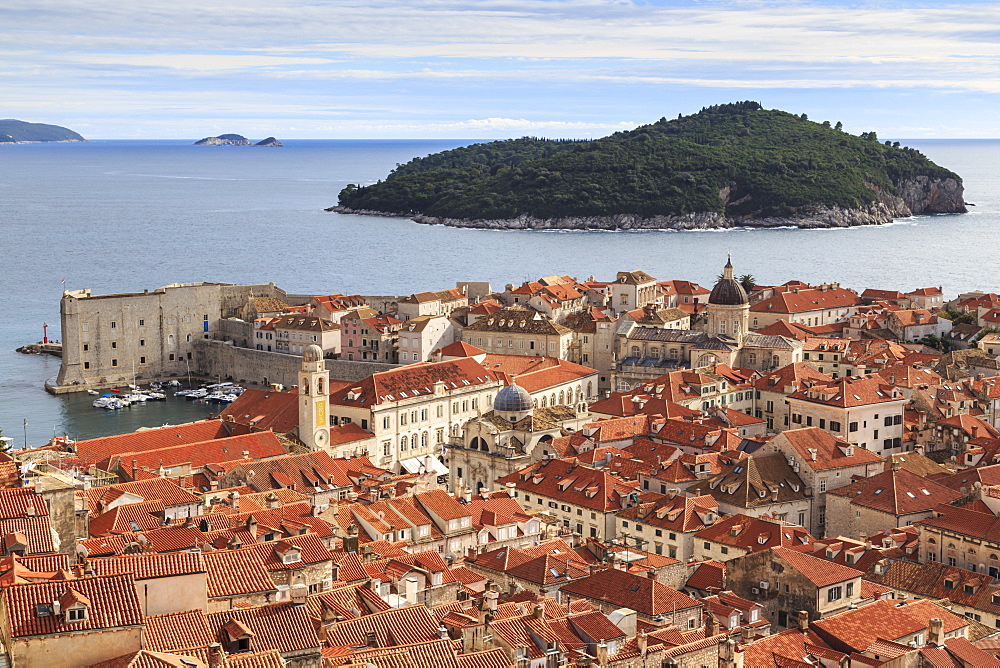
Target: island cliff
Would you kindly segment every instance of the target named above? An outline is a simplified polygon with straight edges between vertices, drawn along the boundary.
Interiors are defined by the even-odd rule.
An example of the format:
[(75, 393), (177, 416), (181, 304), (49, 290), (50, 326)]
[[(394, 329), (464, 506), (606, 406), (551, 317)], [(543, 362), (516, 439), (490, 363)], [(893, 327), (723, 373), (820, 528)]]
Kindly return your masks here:
[(328, 211), (404, 216), (421, 223), (496, 229), (698, 229), (749, 226), (841, 227), (887, 223), (896, 218), (925, 213), (966, 212), (961, 177), (929, 160), (918, 151), (889, 142), (880, 143), (874, 132), (853, 136), (835, 127), (781, 111), (765, 110), (753, 101), (709, 107), (694, 115), (655, 123), (593, 141), (555, 141), (529, 138), (477, 144), (412, 160), (393, 171), (385, 180), (370, 186), (350, 185), (341, 192), (339, 204)]

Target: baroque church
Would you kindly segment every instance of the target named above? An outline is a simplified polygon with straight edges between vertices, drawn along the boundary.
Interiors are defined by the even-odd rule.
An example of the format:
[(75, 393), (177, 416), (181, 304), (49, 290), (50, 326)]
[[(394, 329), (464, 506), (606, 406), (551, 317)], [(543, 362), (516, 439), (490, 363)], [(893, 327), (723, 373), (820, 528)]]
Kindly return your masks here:
[(451, 487), (455, 490), (468, 489), (475, 493), (492, 488), (493, 482), (528, 465), (557, 455), (556, 439), (564, 440), (572, 431), (578, 431), (590, 418), (587, 412), (578, 413), (573, 406), (563, 405), (536, 407), (528, 391), (513, 382), (501, 389), (495, 397), (492, 410), (468, 422), (463, 426), (461, 443), (449, 446), (446, 461), (449, 468)]
[(788, 337), (759, 334), (750, 330), (750, 303), (746, 291), (734, 275), (734, 268), (730, 258), (724, 268), (722, 276), (712, 289), (697, 329), (687, 330), (664, 329), (626, 324), (618, 330), (617, 355), (614, 377), (614, 390), (626, 391), (643, 382), (654, 379), (674, 369), (687, 368), (697, 369), (721, 364), (765, 372), (802, 360), (802, 342)]

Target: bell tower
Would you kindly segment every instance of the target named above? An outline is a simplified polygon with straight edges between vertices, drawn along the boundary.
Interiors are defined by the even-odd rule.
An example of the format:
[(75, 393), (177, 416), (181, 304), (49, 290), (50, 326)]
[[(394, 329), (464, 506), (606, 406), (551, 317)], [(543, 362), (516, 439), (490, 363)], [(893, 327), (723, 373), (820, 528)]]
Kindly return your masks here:
[(312, 450), (326, 449), (330, 441), (330, 429), (328, 412), (329, 373), (324, 362), (322, 349), (315, 345), (310, 345), (304, 351), (302, 363), (298, 376), (299, 404), (299, 439)]

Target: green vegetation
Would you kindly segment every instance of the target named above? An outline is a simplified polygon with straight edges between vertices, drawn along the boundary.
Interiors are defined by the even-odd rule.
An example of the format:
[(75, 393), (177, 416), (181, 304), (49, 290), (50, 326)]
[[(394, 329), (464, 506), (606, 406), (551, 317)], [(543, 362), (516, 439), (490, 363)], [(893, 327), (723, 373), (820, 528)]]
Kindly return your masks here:
[(786, 217), (805, 205), (822, 205), (855, 208), (877, 201), (877, 189), (896, 195), (898, 182), (918, 176), (960, 179), (957, 175), (932, 163), (917, 150), (879, 142), (874, 131), (853, 137), (832, 126), (782, 111), (762, 109), (759, 103), (749, 101), (708, 107), (693, 115), (654, 123), (589, 142), (527, 138), (477, 144), (424, 157), (399, 166), (384, 180), (370, 186), (350, 185), (340, 192), (339, 205), (352, 209), (470, 219), (509, 219), (524, 214), (539, 218), (633, 214), (643, 217), (700, 212), (722, 212), (733, 218)]
[(13, 119), (1, 119), (0, 124), (0, 135), (8, 135), (10, 139), (2, 139), (3, 143), (20, 142), (42, 142), (65, 141), (86, 141), (83, 137), (77, 133), (64, 127), (37, 123), (31, 123)]
[(944, 309), (935, 314), (938, 316), (951, 321), (955, 324), (975, 324), (977, 320), (976, 316), (972, 313), (968, 313), (951, 309)]

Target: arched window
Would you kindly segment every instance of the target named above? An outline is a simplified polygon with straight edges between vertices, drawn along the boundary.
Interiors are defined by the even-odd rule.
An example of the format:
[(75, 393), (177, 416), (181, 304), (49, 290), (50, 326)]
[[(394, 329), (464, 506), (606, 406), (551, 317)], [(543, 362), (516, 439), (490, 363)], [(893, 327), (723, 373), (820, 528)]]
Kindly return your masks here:
[(421, 448), (426, 448), (428, 444), (428, 432), (424, 431), (421, 435)]
[(592, 382), (588, 382), (587, 387), (586, 394), (587, 392), (587, 398), (593, 397), (593, 389)]
[(400, 450), (403, 451), (407, 450), (408, 444), (408, 436), (404, 435), (400, 437)]
[(322, 377), (318, 379), (317, 386), (317, 394), (323, 396), (321, 395), (325, 395), (325, 385), (324, 380)]
[(547, 407), (547, 398), (543, 396), (541, 400), (541, 407), (543, 408)]
[(553, 392), (550, 397), (550, 405), (556, 405), (556, 396), (555, 392)]
[(560, 405), (565, 404), (565, 395), (564, 391), (561, 390), (559, 394), (559, 402), (558, 402)]

